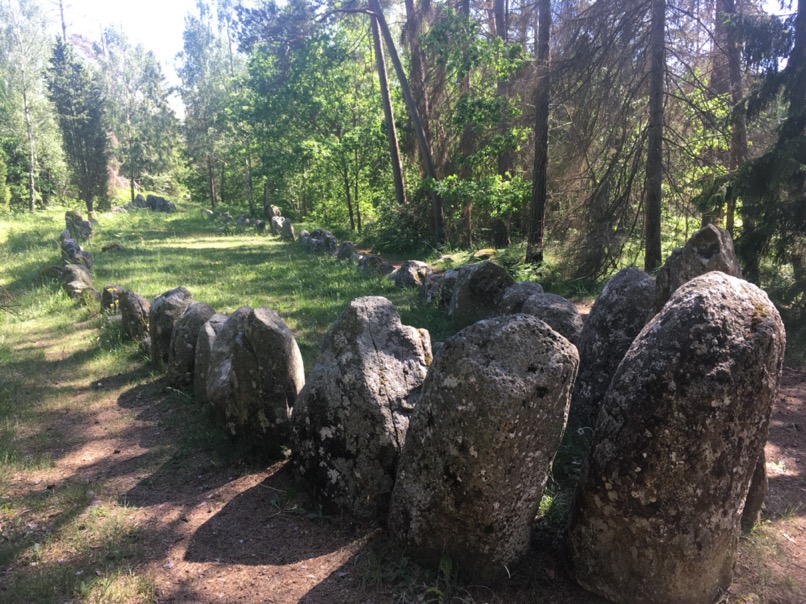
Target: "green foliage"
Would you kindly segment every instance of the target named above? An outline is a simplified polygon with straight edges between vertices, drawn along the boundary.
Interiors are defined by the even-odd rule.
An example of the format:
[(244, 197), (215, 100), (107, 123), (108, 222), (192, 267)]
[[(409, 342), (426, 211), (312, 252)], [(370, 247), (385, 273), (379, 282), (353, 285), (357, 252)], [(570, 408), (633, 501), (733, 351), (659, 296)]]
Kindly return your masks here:
[(8, 206), (11, 196), (7, 181), (7, 167), (1, 155), (0, 158), (0, 207)]
[(80, 198), (85, 202), (88, 211), (93, 211), (96, 199), (101, 209), (108, 207), (107, 192), (107, 168), (108, 164), (107, 137), (102, 88), (97, 76), (74, 56), (73, 48), (58, 39), (52, 53), (48, 77), (48, 92), (57, 112), (66, 157), (71, 173), (71, 180), (77, 189)]

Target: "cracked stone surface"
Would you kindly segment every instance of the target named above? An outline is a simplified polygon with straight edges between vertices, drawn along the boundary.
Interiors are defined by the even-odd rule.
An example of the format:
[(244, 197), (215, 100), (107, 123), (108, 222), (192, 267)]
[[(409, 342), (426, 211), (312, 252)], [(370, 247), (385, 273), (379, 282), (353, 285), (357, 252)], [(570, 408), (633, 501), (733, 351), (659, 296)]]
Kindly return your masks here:
[(405, 438), (410, 416), (431, 360), (430, 336), (426, 330), (403, 325), (393, 304), (384, 297), (365, 297), (354, 300), (329, 330), (319, 352), (308, 382), (296, 401), (293, 414), (292, 461), (296, 470), (310, 485), (313, 495), (326, 509), (343, 511), (363, 520), (379, 520), (384, 517), (393, 485), (398, 460)]
[(612, 379), (597, 422), (591, 453), (574, 503), (569, 539), (575, 579), (585, 588), (615, 602), (667, 602), (701, 604), (712, 603), (730, 584), (743, 510), (751, 480), (766, 439), (772, 403), (777, 395), (785, 345), (785, 333), (779, 314), (764, 292), (743, 280), (713, 271), (684, 284), (635, 339)]
[(578, 365), (578, 351), (569, 341), (536, 317), (520, 314), (479, 321), (447, 340), (436, 356), (423, 387), (422, 397), (411, 420), (391, 502), (388, 527), (391, 535), (424, 562), (437, 564), (445, 553), (464, 573), (486, 582), (506, 575), (506, 568), (527, 553), (534, 520), (565, 425), (572, 388)]
[(166, 370), (169, 354), (171, 338), (174, 326), (185, 310), (193, 301), (191, 293), (185, 287), (178, 287), (167, 291), (157, 297), (152, 301), (149, 312), (149, 336), (151, 340), (150, 350), (152, 363), (157, 370), (162, 372)]

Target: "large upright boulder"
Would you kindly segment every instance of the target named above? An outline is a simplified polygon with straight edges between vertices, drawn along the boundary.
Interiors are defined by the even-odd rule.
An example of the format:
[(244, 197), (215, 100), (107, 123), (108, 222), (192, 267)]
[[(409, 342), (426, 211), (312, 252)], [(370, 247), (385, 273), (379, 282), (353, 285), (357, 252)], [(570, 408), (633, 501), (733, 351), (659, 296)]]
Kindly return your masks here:
[(427, 331), (401, 324), (397, 311), (390, 301), (380, 296), (355, 299), (330, 329), (323, 343), (308, 382), (296, 402), (293, 417), (292, 461), (298, 473), (308, 482), (316, 499), (327, 509), (344, 511), (360, 519), (377, 520), (382, 518), (388, 507), (399, 455), (404, 442), (410, 415), (431, 359), (430, 337)]
[(150, 303), (143, 297), (130, 290), (124, 290), (119, 297), (119, 307), (121, 315), (124, 334), (129, 338), (133, 340), (144, 340), (148, 335)]
[(582, 331), (583, 325), (582, 319), (574, 304), (561, 296), (551, 293), (545, 292), (532, 295), (524, 303), (522, 309), (523, 313), (535, 316), (544, 321), (574, 344), (577, 342)]
[(340, 261), (349, 260), (355, 260), (358, 255), (354, 244), (350, 241), (342, 241), (339, 247), (336, 255), (336, 259)]
[(68, 231), (71, 238), (79, 242), (88, 240), (92, 235), (93, 228), (91, 222), (84, 220), (81, 214), (77, 211), (68, 211), (65, 215), (66, 230)]
[(654, 314), (655, 282), (651, 276), (635, 267), (630, 267), (621, 270), (609, 280), (596, 300), (584, 325), (577, 344), (580, 355), (580, 367), (574, 390), (568, 424), (574, 427), (593, 427), (601, 407), (601, 403), (616, 369), (637, 335)]
[(495, 316), (500, 314), (501, 302), (505, 291), (516, 282), (504, 268), (490, 261), (486, 261), (479, 264), (467, 265), (459, 267), (448, 311), (449, 315), (458, 326), (463, 327), (483, 319)]
[(519, 313), (480, 321), (451, 337), (438, 352), (424, 385), (422, 396), (411, 420), (391, 502), (389, 528), (391, 535), (425, 562), (436, 563), (447, 554), (460, 570), (480, 581), (494, 580), (527, 551), (532, 526), (565, 425), (572, 387), (579, 362), (575, 347), (539, 319)]
[(283, 222), (280, 234), (281, 240), (286, 241), (294, 242), (296, 238), (295, 237), (295, 233), (292, 221), (286, 218)]
[(149, 324), (150, 348), (152, 364), (159, 371), (165, 371), (169, 355), (171, 336), (176, 322), (185, 310), (193, 301), (191, 293), (185, 287), (179, 287), (167, 291), (155, 298), (151, 303), (149, 314)]
[(282, 231), (286, 219), (281, 216), (277, 215), (271, 217), (270, 224), (270, 230), (273, 235), (280, 235)]
[(124, 288), (118, 285), (111, 284), (107, 284), (103, 289), (101, 293), (101, 302), (100, 309), (102, 313), (115, 313), (120, 311), (120, 300), (125, 290)]
[(711, 271), (719, 271), (737, 277), (741, 277), (741, 270), (736, 258), (732, 238), (728, 232), (713, 225), (709, 224), (698, 231), (689, 239), (683, 248), (676, 248), (671, 254), (656, 276), (656, 288), (655, 311), (659, 312), (675, 290), (693, 278)]
[(215, 418), (234, 437), (276, 456), (289, 444), (291, 408), (305, 381), (303, 362), (297, 343), (287, 326), (275, 311), (262, 307), (255, 309), (241, 307), (234, 312), (224, 324), (213, 343), (206, 385), (206, 398)]
[(167, 367), (167, 381), (178, 389), (186, 389), (193, 385), (196, 346), (200, 330), (205, 323), (215, 314), (215, 310), (209, 305), (199, 302), (192, 302), (175, 323), (171, 336)]
[(227, 320), (227, 315), (216, 313), (209, 318), (200, 329), (197, 338), (194, 358), (193, 389), (194, 398), (198, 404), (207, 404), (207, 380), (210, 369), (213, 345), (218, 334)]
[(574, 503), (569, 539), (575, 578), (583, 587), (615, 602), (671, 602), (683, 604), (711, 604), (730, 584), (744, 503), (766, 437), (771, 407), (777, 393), (785, 345), (784, 328), (778, 313), (763, 291), (744, 281), (717, 271), (695, 278), (677, 290), (661, 312), (644, 327), (621, 362), (607, 392), (596, 427), (592, 451)]

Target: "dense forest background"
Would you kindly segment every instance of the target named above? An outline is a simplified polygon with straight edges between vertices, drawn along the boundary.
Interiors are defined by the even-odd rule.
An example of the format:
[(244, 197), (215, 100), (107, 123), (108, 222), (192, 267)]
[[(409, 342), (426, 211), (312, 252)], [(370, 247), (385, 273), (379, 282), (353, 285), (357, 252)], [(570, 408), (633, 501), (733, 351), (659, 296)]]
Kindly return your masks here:
[[(756, 0), (441, 1), (317, 0), (266, 1), (200, 0), (184, 23), (184, 50), (176, 57), (180, 86), (170, 88), (154, 55), (119, 28), (104, 28), (95, 41), (71, 33), (64, 22), (65, 5), (35, 0), (0, 0), (0, 207), (33, 212), (47, 204), (83, 203), (89, 211), (104, 210), (146, 191), (261, 217), (272, 203), (291, 219), (326, 226), (374, 248), (409, 252), (461, 247), (519, 247), (537, 275), (553, 269), (572, 279), (600, 279), (627, 263), (654, 270), (670, 250), (705, 223), (715, 223), (732, 232), (748, 278), (775, 288), (780, 301), (803, 305), (806, 277), (806, 16), (795, 2), (765, 4)], [(178, 93), (183, 109), (176, 114), (168, 100)]]

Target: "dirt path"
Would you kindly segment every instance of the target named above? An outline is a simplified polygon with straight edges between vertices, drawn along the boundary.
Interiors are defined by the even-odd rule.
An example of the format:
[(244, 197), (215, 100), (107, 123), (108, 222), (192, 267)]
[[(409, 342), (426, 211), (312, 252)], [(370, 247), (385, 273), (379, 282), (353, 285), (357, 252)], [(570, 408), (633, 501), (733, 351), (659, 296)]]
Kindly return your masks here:
[[(73, 522), (89, 522), (94, 510), (121, 510), (126, 525), (135, 527), (135, 554), (125, 562), (134, 574), (153, 581), (155, 602), (307, 603), (311, 604), (439, 601), (438, 592), (452, 592), (458, 597), (446, 601), (516, 603), (530, 601), (597, 602), (567, 579), (561, 563), (559, 534), (538, 532), (532, 553), (507, 583), (494, 591), (480, 587), (458, 587), (448, 571), (436, 576), (423, 575), (413, 566), (399, 561), (385, 549), (382, 530), (355, 526), (343, 519), (322, 517), (291, 479), (288, 465), (222, 464), (205, 444), (179, 450), (176, 445), (189, 429), (182, 413), (194, 413), (194, 405), (139, 369), (132, 374), (112, 376), (81, 383), (57, 372), (45, 377), (64, 389), (64, 404), (51, 416), (42, 450), (53, 462), (52, 466), (11, 476), (9, 498), (57, 492), (76, 484), (88, 485), (89, 500)], [(725, 602), (806, 602), (806, 414), (806, 370), (786, 368), (772, 420), (767, 453), (770, 486), (764, 523), (751, 538), (742, 540), (735, 580)], [(69, 551), (53, 551), (35, 560), (21, 557), (2, 572), (5, 581), (18, 572), (30, 572), (29, 565), (69, 564)], [(58, 530), (45, 510), (21, 510), (13, 525), (51, 532)], [(46, 358), (58, 360), (59, 351), (42, 344)]]

